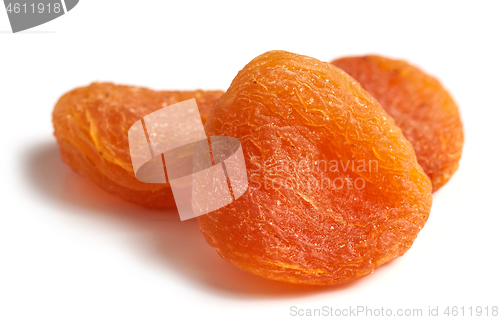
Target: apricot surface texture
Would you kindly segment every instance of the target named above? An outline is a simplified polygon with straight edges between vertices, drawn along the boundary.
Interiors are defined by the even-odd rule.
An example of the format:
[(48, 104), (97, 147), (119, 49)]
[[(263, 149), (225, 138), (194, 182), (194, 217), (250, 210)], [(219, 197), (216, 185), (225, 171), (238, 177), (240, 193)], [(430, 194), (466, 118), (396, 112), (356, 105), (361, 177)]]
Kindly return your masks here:
[(135, 177), (130, 157), (128, 139), (128, 131), (131, 125), (148, 114), (161, 108), (186, 100), (195, 98), (201, 115), (202, 121), (205, 122), (211, 106), (221, 95), (223, 91), (155, 91), (150, 89), (104, 83), (94, 83), (88, 86), (75, 89), (62, 96), (55, 106), (53, 113), (54, 133), (57, 139), (63, 161), (74, 170), (81, 174), (90, 178), (103, 189), (128, 201), (151, 208), (163, 209), (168, 208), (175, 208), (175, 202), (169, 184), (153, 184), (140, 182)]
[(271, 279), (294, 283), (318, 285), (337, 285), (365, 276), (381, 265), (403, 254), (409, 249), (428, 218), (432, 202), (430, 181), (418, 163), (412, 146), (378, 102), (351, 77), (333, 65), (309, 57), (281, 51), (270, 51), (255, 58), (238, 73), (228, 90), (215, 104), (210, 113), (205, 129), (209, 136), (229, 136), (238, 138), (242, 145), (249, 177), (249, 187), (245, 194), (227, 206), (199, 217), (200, 228), (207, 241), (225, 259), (246, 271)]
[(433, 191), (437, 191), (447, 182), (458, 168), (464, 141), (464, 134), (458, 108), (450, 95), (437, 79), (428, 75), (416, 67), (404, 61), (396, 60), (373, 55), (358, 57), (347, 57), (332, 61), (334, 65), (340, 68), (356, 79), (373, 97), (377, 99), (387, 112), (395, 121), (396, 125), (401, 128), (406, 138), (412, 143), (419, 163), (430, 178), (433, 186)]

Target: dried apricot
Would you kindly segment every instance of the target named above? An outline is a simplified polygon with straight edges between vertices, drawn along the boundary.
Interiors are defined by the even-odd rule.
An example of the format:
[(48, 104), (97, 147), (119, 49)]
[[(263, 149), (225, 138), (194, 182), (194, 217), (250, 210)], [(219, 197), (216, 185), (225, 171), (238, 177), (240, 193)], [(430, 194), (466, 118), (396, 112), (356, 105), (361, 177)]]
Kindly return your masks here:
[(282, 51), (270, 51), (255, 58), (238, 73), (228, 90), (212, 107), (205, 129), (209, 136), (230, 136), (238, 138), (241, 142), (248, 171), (249, 188), (242, 196), (227, 206), (199, 217), (200, 228), (207, 241), (225, 259), (242, 269), (266, 278), (295, 283), (319, 285), (338, 285), (366, 275), (381, 265), (405, 253), (410, 247), (428, 218), (432, 201), (430, 181), (418, 163), (412, 146), (377, 101), (351, 77), (333, 65), (308, 57)]
[(94, 83), (89, 86), (75, 89), (62, 96), (55, 106), (53, 113), (54, 133), (60, 148), (63, 161), (76, 171), (91, 178), (95, 183), (105, 190), (131, 202), (153, 208), (175, 208), (175, 202), (169, 184), (152, 184), (140, 182), (135, 177), (129, 153), (128, 132), (131, 125), (148, 114), (161, 108), (182, 101), (195, 98), (202, 118), (202, 122), (205, 122), (212, 104), (222, 95), (222, 91), (155, 91), (144, 88), (116, 85), (109, 83)]
[(419, 163), (430, 178), (433, 186), (433, 191), (436, 191), (446, 183), (458, 168), (458, 164), (461, 157), (464, 138), (462, 124), (457, 106), (450, 95), (437, 79), (428, 75), (416, 67), (404, 61), (396, 60), (372, 55), (359, 57), (347, 57), (332, 61), (334, 65), (340, 68), (356, 79), (372, 96), (376, 98), (401, 129), (406, 138), (412, 143)]

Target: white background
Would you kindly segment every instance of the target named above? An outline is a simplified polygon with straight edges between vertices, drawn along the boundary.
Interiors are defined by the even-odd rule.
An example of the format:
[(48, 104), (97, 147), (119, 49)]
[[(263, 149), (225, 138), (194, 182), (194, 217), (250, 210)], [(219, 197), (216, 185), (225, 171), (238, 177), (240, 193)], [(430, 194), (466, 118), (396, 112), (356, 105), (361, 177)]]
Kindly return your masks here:
[[(344, 308), (364, 306), (374, 309), (422, 308), (426, 316), (429, 307), (439, 307), (440, 315), (447, 306), (500, 307), (499, 193), (500, 49), (500, 1), (442, 2), (361, 1), (281, 3), (252, 1), (245, 4), (236, 2), (103, 1), (82, 0), (69, 14), (20, 34), (12, 34), (5, 10), (0, 9), (0, 59), (1, 165), (3, 172), (0, 181), (0, 319), (291, 319), (290, 308)], [(255, 56), (272, 49), (281, 49), (311, 56), (326, 61), (345, 55), (373, 53), (408, 60), (439, 78), (450, 91), (459, 105), (465, 127), (466, 142), (460, 168), (449, 183), (435, 194), (430, 219), (409, 252), (369, 276), (346, 286), (335, 288), (306, 287), (274, 282), (243, 272), (220, 258), (205, 242), (194, 219), (183, 223), (175, 214), (144, 210), (107, 194), (75, 174), (61, 162), (52, 132), (51, 111), (58, 98), (67, 91), (94, 81), (108, 81), (160, 89), (226, 89), (238, 71)]]

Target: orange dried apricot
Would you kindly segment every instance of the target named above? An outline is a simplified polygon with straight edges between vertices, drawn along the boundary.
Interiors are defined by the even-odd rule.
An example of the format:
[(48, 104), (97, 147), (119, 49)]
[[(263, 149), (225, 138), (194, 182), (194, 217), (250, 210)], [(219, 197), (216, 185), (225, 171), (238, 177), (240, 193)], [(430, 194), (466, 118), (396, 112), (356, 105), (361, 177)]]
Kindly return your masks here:
[(458, 108), (450, 95), (437, 79), (428, 75), (416, 67), (404, 61), (391, 59), (374, 55), (357, 57), (348, 57), (335, 60), (331, 63), (342, 69), (358, 81), (372, 96), (376, 98), (401, 129), (406, 138), (412, 143), (419, 163), (430, 178), (433, 186), (433, 191), (436, 191), (444, 185), (458, 168), (459, 159), (461, 158), (464, 136)]
[(62, 96), (55, 106), (53, 113), (54, 133), (57, 139), (63, 161), (76, 171), (90, 178), (103, 189), (124, 199), (143, 206), (160, 209), (175, 208), (175, 203), (169, 184), (151, 184), (138, 181), (134, 174), (130, 157), (128, 139), (128, 131), (131, 125), (148, 114), (161, 108), (182, 101), (195, 98), (201, 115), (202, 121), (205, 122), (212, 104), (222, 95), (223, 91), (155, 91), (150, 89), (104, 83), (93, 83), (88, 86), (75, 89)]
[(238, 138), (242, 145), (248, 172), (249, 187), (245, 194), (227, 206), (198, 217), (200, 228), (207, 241), (223, 258), (244, 270), (271, 279), (294, 283), (320, 285), (338, 285), (366, 275), (381, 265), (403, 254), (409, 249), (428, 218), (432, 201), (430, 181), (418, 163), (412, 146), (378, 102), (351, 77), (333, 65), (309, 57), (282, 51), (270, 51), (255, 58), (238, 73), (228, 90), (212, 107), (205, 129), (209, 136), (230, 136)]

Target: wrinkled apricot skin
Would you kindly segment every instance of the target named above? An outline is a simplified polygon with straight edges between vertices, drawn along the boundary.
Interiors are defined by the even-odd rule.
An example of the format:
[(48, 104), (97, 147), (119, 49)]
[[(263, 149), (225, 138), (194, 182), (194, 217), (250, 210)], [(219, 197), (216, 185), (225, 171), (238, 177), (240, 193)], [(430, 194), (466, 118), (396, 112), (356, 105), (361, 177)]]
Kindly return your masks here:
[[(428, 218), (432, 202), (430, 181), (418, 164), (412, 146), (377, 101), (366, 92), (355, 80), (333, 65), (308, 57), (282, 51), (271, 51), (255, 58), (239, 72), (228, 90), (213, 106), (205, 128), (209, 136), (225, 135), (238, 138), (242, 144), (249, 178), (249, 188), (244, 195), (225, 207), (199, 217), (200, 228), (207, 241), (223, 258), (244, 270), (266, 278), (293, 283), (319, 285), (337, 285), (365, 276), (381, 265), (405, 253), (410, 247)], [(349, 165), (338, 170), (318, 169), (313, 164), (333, 160), (346, 164), (353, 159), (357, 161), (377, 160), (379, 169), (365, 170)], [(337, 188), (324, 188), (314, 184), (313, 179), (337, 179)], [(352, 183), (356, 181), (365, 181), (365, 188), (356, 188)]]
[(144, 206), (157, 209), (175, 208), (175, 203), (169, 184), (152, 184), (140, 182), (135, 178), (130, 157), (128, 139), (128, 130), (132, 124), (150, 113), (159, 109), (195, 97), (203, 122), (205, 122), (211, 107), (223, 92), (219, 91), (155, 91), (144, 88), (116, 85), (109, 83), (94, 83), (88, 86), (75, 89), (62, 96), (54, 108), (53, 115), (54, 134), (57, 139), (63, 161), (77, 172), (90, 178), (103, 189), (128, 201)]
[(458, 108), (450, 95), (438, 80), (426, 74), (417, 68), (404, 61), (390, 59), (372, 55), (359, 57), (347, 57), (332, 61), (334, 65), (342, 69), (358, 81), (372, 96), (376, 98), (401, 129), (406, 138), (412, 143), (419, 163), (430, 178), (433, 185), (433, 191), (437, 191), (447, 182), (458, 168), (459, 161), (461, 157), (464, 140), (464, 135)]

